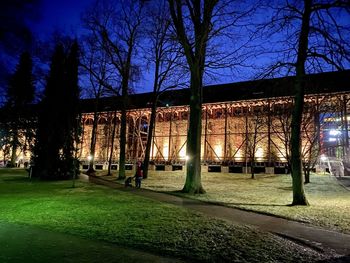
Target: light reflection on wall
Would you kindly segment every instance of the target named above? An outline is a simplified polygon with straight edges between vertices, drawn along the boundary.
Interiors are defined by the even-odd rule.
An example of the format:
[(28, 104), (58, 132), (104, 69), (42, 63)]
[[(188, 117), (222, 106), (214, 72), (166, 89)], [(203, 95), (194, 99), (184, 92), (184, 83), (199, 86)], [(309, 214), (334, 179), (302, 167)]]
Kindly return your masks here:
[(257, 161), (262, 161), (264, 156), (264, 152), (263, 148), (259, 147), (258, 147), (256, 151), (255, 156)]
[(218, 159), (222, 157), (222, 146), (218, 144), (219, 145), (215, 145), (214, 147), (215, 155), (215, 160), (217, 160), (217, 161), (221, 159)]
[(243, 153), (241, 149), (239, 149), (236, 153), (234, 157), (235, 159), (235, 161), (243, 161), (244, 157), (243, 159)]
[(157, 148), (156, 146), (155, 148), (153, 143), (150, 150), (151, 155), (150, 153), (151, 157), (151, 158), (155, 158), (157, 155)]
[(181, 160), (185, 160), (186, 158), (186, 148), (185, 147), (187, 146), (183, 146), (179, 153), (179, 156)]
[(168, 144), (164, 144), (163, 147), (163, 156), (165, 160), (168, 160), (169, 158), (169, 149)]
[[(280, 152), (279, 152), (275, 155), (277, 155), (277, 160), (281, 162), (286, 162), (287, 160), (285, 155)], [(284, 150), (283, 150), (284, 152), (286, 151)]]

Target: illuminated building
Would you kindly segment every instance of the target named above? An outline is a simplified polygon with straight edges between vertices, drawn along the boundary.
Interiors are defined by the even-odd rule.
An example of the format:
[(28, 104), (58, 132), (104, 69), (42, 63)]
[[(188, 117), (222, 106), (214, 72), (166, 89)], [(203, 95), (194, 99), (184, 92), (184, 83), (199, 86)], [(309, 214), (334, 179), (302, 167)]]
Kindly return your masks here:
[[(289, 129), (293, 102), (293, 77), (279, 78), (208, 86), (203, 88), (202, 133), (201, 157), (203, 165), (209, 166), (209, 170), (228, 166), (230, 171), (241, 171), (249, 163), (253, 156), (257, 167), (264, 171), (271, 169), (283, 171), (288, 158)], [(302, 127), (302, 142), (304, 159), (311, 158), (312, 152), (317, 148), (318, 155), (324, 153), (330, 156), (343, 157), (349, 144), (350, 71), (316, 74), (307, 76), (305, 102)], [(151, 151), (151, 160), (158, 169), (164, 169), (164, 165), (171, 165), (176, 168), (185, 163), (186, 153), (186, 141), (189, 113), (188, 109), (189, 89), (167, 91), (161, 94), (158, 105), (155, 129)], [(143, 159), (147, 136), (148, 124), (150, 117), (150, 109), (151, 93), (130, 95), (128, 107), (126, 158), (129, 163)], [(116, 121), (117, 131), (119, 127), (120, 115), (118, 106), (121, 105), (119, 97), (101, 98), (98, 119), (98, 132), (95, 159), (97, 163), (107, 162), (110, 149), (113, 122)], [(93, 119), (93, 99), (83, 101), (83, 137), (80, 155), (82, 160), (86, 160), (89, 154), (89, 149)], [(118, 163), (119, 143), (118, 131), (115, 135), (114, 163)], [(251, 153), (253, 135), (256, 129), (255, 154)]]
[[(256, 172), (285, 173), (289, 155), (290, 125), (293, 103), (293, 77), (279, 78), (208, 86), (203, 88), (202, 136), (201, 159), (205, 169), (212, 171), (244, 172), (253, 160)], [(302, 129), (302, 151), (304, 162), (318, 157), (322, 154), (342, 158), (349, 152), (350, 90), (350, 71), (332, 72), (306, 76), (306, 89)], [(186, 161), (186, 142), (189, 113), (189, 89), (163, 91), (159, 98), (155, 129), (152, 141), (151, 154), (152, 169), (180, 170)], [(127, 120), (126, 161), (131, 164), (144, 158), (150, 115), (151, 93), (129, 95)], [(113, 153), (113, 168), (117, 168), (119, 157), (120, 97), (107, 97), (99, 100), (97, 138), (95, 157), (96, 168), (105, 169), (111, 148), (113, 125), (116, 124), (116, 129)], [(82, 137), (79, 154), (81, 161), (87, 163), (90, 156), (90, 148), (93, 119), (94, 99), (82, 100)], [(30, 152), (18, 153), (23, 164), (29, 160)]]

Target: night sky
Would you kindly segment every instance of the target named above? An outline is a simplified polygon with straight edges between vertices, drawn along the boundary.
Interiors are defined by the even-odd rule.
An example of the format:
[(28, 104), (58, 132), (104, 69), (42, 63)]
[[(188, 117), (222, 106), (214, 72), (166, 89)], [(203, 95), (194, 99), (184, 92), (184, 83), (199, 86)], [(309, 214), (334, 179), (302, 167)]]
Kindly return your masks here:
[(58, 30), (73, 35), (78, 34), (79, 36), (81, 26), (80, 19), (81, 14), (94, 0), (85, 0), (81, 1), (75, 0), (41, 0), (40, 14), (41, 16), (39, 21), (31, 23), (31, 27), (34, 33), (38, 35), (39, 37), (44, 39), (48, 37), (54, 30)]
[[(71, 36), (78, 36), (83, 33), (82, 25), (80, 19), (82, 13), (96, 0), (41, 0), (39, 12), (40, 12), (40, 19), (36, 21), (30, 21), (29, 24), (32, 32), (42, 40), (45, 40), (51, 37), (54, 31), (62, 32)], [(150, 79), (153, 74), (144, 73), (141, 80), (134, 86), (136, 93), (150, 91), (152, 86)]]
[[(53, 32), (56, 31), (72, 36), (78, 36), (83, 33), (80, 19), (81, 15), (95, 0), (37, 0), (40, 1), (38, 12), (38, 19), (28, 20), (29, 27), (37, 38), (41, 40), (49, 40)], [(234, 82), (248, 80), (252, 79), (254, 75), (252, 68), (242, 68), (243, 72), (232, 72), (229, 70), (224, 71), (222, 68), (216, 80), (209, 82), (205, 80), (205, 84), (212, 84)], [(143, 75), (141, 79), (135, 86), (136, 92), (144, 92), (149, 91), (152, 84), (151, 78), (152, 73), (145, 70), (143, 70)], [(265, 62), (272, 59), (266, 56), (264, 57), (259, 57), (254, 57), (252, 61), (255, 66), (259, 66)], [(220, 75), (221, 72), (225, 72), (221, 76)], [(347, 15), (346, 20), (350, 17)]]
[[(83, 33), (82, 25), (80, 20), (81, 14), (96, 0), (40, 0), (40, 4), (39, 13), (40, 19), (33, 21), (29, 21), (30, 28), (37, 37), (41, 40), (46, 40), (50, 38), (55, 30), (72, 36), (78, 36)], [(153, 72), (146, 72), (144, 70), (141, 78), (134, 86), (135, 92), (151, 92)], [(219, 82), (224, 83), (233, 82), (232, 77), (221, 76)], [(247, 80), (244, 78), (238, 78), (238, 80)]]

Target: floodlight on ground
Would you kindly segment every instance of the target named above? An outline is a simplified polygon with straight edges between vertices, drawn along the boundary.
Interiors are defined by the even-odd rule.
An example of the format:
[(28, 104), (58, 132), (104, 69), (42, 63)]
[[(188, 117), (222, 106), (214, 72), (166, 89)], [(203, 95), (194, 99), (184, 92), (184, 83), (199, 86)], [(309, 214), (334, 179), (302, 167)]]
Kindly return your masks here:
[(188, 155), (186, 155), (185, 158), (186, 162), (187, 161), (190, 159)]
[(87, 157), (88, 161), (91, 161), (92, 160), (92, 156), (90, 155)]

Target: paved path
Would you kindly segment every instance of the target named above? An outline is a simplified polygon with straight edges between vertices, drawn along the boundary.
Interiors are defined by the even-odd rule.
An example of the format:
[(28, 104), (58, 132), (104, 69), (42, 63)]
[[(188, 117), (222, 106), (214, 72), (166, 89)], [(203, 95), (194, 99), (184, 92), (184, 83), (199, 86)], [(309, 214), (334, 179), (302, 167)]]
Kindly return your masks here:
[(126, 263), (137, 262), (147, 262), (151, 263), (156, 262), (160, 263), (171, 262), (183, 262), (178, 260), (159, 256), (136, 250), (119, 247), (114, 244), (101, 241), (88, 240), (67, 234), (60, 233), (44, 230), (40, 228), (7, 223), (0, 221), (0, 263), (48, 263), (46, 262), (54, 263), (74, 263), (78, 262), (81, 263), (122, 262)]
[(98, 177), (90, 177), (91, 182), (104, 185), (123, 191), (132, 193), (160, 201), (184, 207), (196, 211), (198, 211), (210, 216), (232, 222), (251, 225), (257, 227), (262, 230), (274, 233), (296, 241), (317, 249), (324, 250), (332, 249), (341, 255), (350, 255), (350, 235), (340, 233), (323, 229), (297, 222), (280, 218), (237, 209), (181, 197), (149, 190), (145, 189), (126, 188), (122, 185), (116, 182)]
[(339, 182), (341, 184), (346, 188), (349, 190), (350, 190), (350, 176), (344, 176), (342, 177), (336, 177), (336, 178)]

